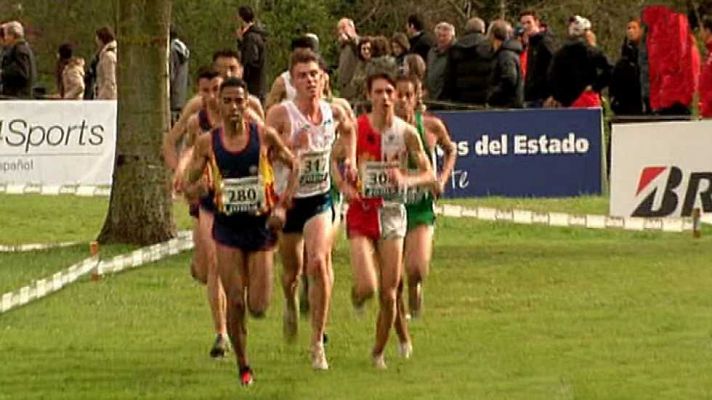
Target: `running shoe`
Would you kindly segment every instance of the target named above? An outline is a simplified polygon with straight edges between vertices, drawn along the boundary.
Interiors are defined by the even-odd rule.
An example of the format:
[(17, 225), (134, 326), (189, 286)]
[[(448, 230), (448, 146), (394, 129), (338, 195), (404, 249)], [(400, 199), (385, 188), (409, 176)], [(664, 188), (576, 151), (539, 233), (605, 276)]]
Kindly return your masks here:
[(328, 370), (329, 368), (325, 353), (324, 344), (320, 342), (313, 345), (311, 349), (312, 367), (315, 370)]
[(411, 342), (409, 341), (407, 342), (400, 342), (398, 346), (398, 351), (401, 357), (405, 359), (409, 359), (412, 355), (413, 351), (413, 347)]
[(373, 365), (376, 369), (383, 370), (387, 369), (383, 353), (380, 353), (380, 354), (372, 356), (372, 361)]
[(253, 384), (253, 372), (249, 366), (244, 367), (240, 368), (239, 374), (240, 382), (242, 386), (249, 386)]
[(228, 350), (229, 343), (226, 337), (222, 334), (218, 334), (212, 347), (210, 351), (210, 357), (215, 358), (220, 358), (224, 357)]

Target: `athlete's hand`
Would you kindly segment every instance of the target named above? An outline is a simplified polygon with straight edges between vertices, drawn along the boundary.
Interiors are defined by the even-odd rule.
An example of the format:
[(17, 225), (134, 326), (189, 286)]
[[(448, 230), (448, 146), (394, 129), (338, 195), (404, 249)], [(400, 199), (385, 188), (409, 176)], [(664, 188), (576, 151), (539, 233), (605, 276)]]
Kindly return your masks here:
[(397, 186), (399, 188), (403, 188), (408, 186), (408, 179), (407, 175), (403, 174), (400, 169), (396, 168), (393, 168), (388, 171), (389, 177)]
[(172, 184), (173, 192), (176, 194), (180, 194), (183, 192), (184, 182), (184, 178), (181, 170), (177, 170), (174, 172)]
[(343, 161), (343, 173), (344, 179), (348, 182), (356, 182), (358, 177), (358, 170), (355, 165), (351, 163), (352, 162), (348, 159), (347, 159)]
[(446, 183), (442, 181), (438, 180), (437, 180), (433, 182), (433, 194), (435, 198), (439, 198), (443, 195), (445, 191), (445, 187)]
[(277, 206), (272, 212), (267, 221), (267, 227), (273, 231), (277, 231), (283, 229), (286, 219), (286, 210), (281, 206)]
[(361, 199), (359, 193), (352, 185), (344, 183), (345, 184), (340, 185), (339, 190), (342, 194), (347, 202), (355, 201), (359, 201)]

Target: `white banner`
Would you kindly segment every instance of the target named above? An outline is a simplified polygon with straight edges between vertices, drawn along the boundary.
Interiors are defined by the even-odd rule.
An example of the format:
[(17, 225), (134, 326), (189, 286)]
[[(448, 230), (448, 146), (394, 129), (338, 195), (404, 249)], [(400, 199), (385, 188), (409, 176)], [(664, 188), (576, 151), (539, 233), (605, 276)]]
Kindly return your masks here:
[(113, 169), (116, 140), (117, 105), (115, 101), (0, 101), (0, 184), (24, 184), (28, 183), (48, 185), (107, 185), (111, 183)]
[(636, 124), (614, 124), (612, 132), (611, 184), (610, 214), (614, 216), (627, 217), (668, 217), (691, 216), (693, 208), (699, 208), (706, 213), (712, 213), (712, 121), (690, 121)]

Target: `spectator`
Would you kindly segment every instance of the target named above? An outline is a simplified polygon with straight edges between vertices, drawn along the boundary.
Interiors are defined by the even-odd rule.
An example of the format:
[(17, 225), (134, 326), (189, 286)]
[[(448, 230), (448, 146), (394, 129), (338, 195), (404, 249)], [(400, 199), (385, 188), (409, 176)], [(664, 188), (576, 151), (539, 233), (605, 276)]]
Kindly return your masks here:
[(454, 26), (446, 22), (441, 22), (435, 26), (436, 45), (429, 50), (427, 61), (427, 76), (426, 80), (427, 96), (429, 99), (436, 100), (442, 99), (445, 82), (445, 75), (447, 71), (447, 64), (449, 51), (455, 40), (455, 30)]
[(60, 98), (64, 98), (63, 74), (65, 69), (73, 55), (73, 47), (70, 43), (65, 43), (60, 45), (58, 49), (56, 66), (55, 67), (55, 81), (57, 92)]
[(337, 83), (341, 96), (345, 98), (352, 98), (355, 94), (350, 91), (351, 87), (350, 83), (354, 75), (359, 59), (360, 55), (357, 48), (359, 44), (360, 39), (356, 32), (356, 28), (352, 19), (342, 18), (337, 25), (339, 52), (339, 59), (337, 69)]
[(402, 73), (404, 76), (417, 78), (418, 81), (423, 82), (426, 77), (426, 63), (419, 55), (415, 54), (408, 54), (404, 59), (404, 64)]
[(712, 118), (712, 17), (708, 16), (703, 19), (701, 30), (701, 37), (707, 50), (706, 60), (702, 68), (702, 72), (700, 76), (700, 82), (699, 86), (700, 94), (700, 113), (703, 118)]
[(592, 28), (589, 19), (578, 16), (573, 16), (570, 21), (568, 31), (570, 40), (557, 52), (552, 60), (549, 78), (549, 84), (552, 95), (547, 101), (547, 105), (579, 108), (584, 107), (601, 107), (600, 92), (609, 85), (611, 71), (611, 67), (605, 55), (598, 49), (589, 45), (585, 38), (586, 31)]
[[(4, 25), (3, 23), (0, 23), (0, 68), (2, 65), (2, 61), (5, 50)], [(2, 83), (1, 72), (0, 75), (0, 95), (2, 92)]]
[(171, 26), (170, 33), (169, 73), (170, 95), (170, 104), (172, 121), (177, 121), (182, 109), (186, 103), (189, 74), (189, 65), (190, 51), (186, 45), (181, 41), (175, 28)]
[(514, 35), (519, 42), (522, 48), (522, 51), (520, 55), (520, 68), (523, 80), (526, 80), (527, 70), (527, 42), (525, 33), (523, 28), (519, 24), (514, 30)]
[(434, 39), (425, 30), (425, 24), (419, 15), (413, 14), (408, 17), (406, 27), (406, 32), (409, 38), (410, 48), (410, 52), (420, 55), (425, 60), (427, 60), (427, 56), (430, 49), (434, 44)]
[(546, 99), (550, 96), (551, 92), (548, 83), (548, 73), (551, 61), (556, 51), (556, 44), (554, 36), (550, 33), (548, 29), (543, 29), (543, 25), (540, 20), (535, 10), (524, 10), (520, 15), (520, 22), (524, 30), (525, 40), (527, 44), (526, 67), (525, 65), (526, 74), (524, 94), (527, 106), (532, 107), (541, 107)]
[(100, 49), (98, 55), (98, 61), (96, 69), (96, 75), (95, 98), (101, 100), (112, 100), (117, 99), (117, 84), (116, 75), (117, 53), (117, 43), (113, 32), (110, 28), (105, 26), (96, 30), (96, 42)]
[(347, 98), (352, 103), (365, 100), (366, 77), (367, 79), (366, 68), (367, 64), (371, 61), (372, 55), (372, 47), (371, 38), (362, 36), (357, 47), (358, 55), (358, 62), (353, 74), (352, 80), (349, 83), (347, 92), (352, 96)]
[(264, 102), (266, 87), (266, 70), (265, 66), (266, 54), (265, 49), (267, 33), (263, 26), (256, 21), (254, 12), (251, 7), (244, 5), (239, 7), (238, 14), (243, 24), (242, 28), (239, 32), (238, 37), (238, 46), (241, 57), (241, 62), (244, 68), (243, 79), (247, 84), (249, 92)]
[(618, 115), (639, 115), (646, 114), (648, 109), (642, 95), (641, 80), (641, 73), (639, 63), (639, 48), (642, 38), (642, 30), (639, 18), (633, 18), (627, 23), (626, 30), (626, 36), (622, 45), (620, 58), (615, 65), (613, 69), (611, 83), (609, 90), (612, 110)]
[(34, 54), (24, 37), (24, 28), (17, 20), (3, 24), (5, 49), (0, 68), (0, 80), (3, 84), (3, 89), (2, 93), (4, 96), (28, 99), (32, 97), (34, 84), (36, 77), (36, 71)]
[(62, 84), (63, 92), (62, 99), (69, 100), (81, 100), (84, 98), (85, 86), (84, 79), (85, 71), (84, 73), (85, 63), (84, 58), (75, 57), (71, 57), (68, 61), (62, 73)]
[(371, 60), (366, 65), (366, 77), (379, 73), (386, 73), (395, 78), (398, 73), (398, 69), (395, 58), (391, 54), (390, 42), (385, 36), (376, 36), (371, 39)]
[(395, 59), (400, 72), (402, 72), (405, 57), (408, 53), (410, 49), (410, 44), (407, 37), (404, 33), (398, 32), (393, 35), (391, 39), (391, 46), (392, 54)]
[(502, 20), (496, 20), (491, 24), (489, 34), (495, 54), (496, 60), (489, 93), (488, 102), (490, 106), (502, 108), (521, 108), (523, 105), (523, 82), (520, 64), (520, 55), (522, 52), (522, 46), (518, 39), (512, 37), (512, 28), (508, 23)]
[(491, 74), (493, 70), (493, 50), (485, 34), (485, 22), (481, 19), (476, 17), (469, 20), (466, 25), (465, 34), (450, 48), (444, 93), (444, 98), (457, 102), (479, 105), (485, 105), (487, 98)]

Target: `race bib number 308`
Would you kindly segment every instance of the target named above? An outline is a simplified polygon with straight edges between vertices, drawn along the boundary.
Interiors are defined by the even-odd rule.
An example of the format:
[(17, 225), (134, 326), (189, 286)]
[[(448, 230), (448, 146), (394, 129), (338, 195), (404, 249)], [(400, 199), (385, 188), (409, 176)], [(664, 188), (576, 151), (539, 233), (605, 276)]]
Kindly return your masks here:
[(382, 198), (388, 201), (402, 201), (404, 196), (402, 192), (391, 178), (390, 170), (399, 167), (399, 163), (395, 162), (388, 163), (386, 162), (364, 162), (361, 167), (362, 195), (367, 198)]
[(257, 213), (262, 209), (264, 202), (264, 187), (259, 177), (246, 177), (242, 178), (225, 179), (222, 183), (222, 198), (226, 214), (245, 213)]

